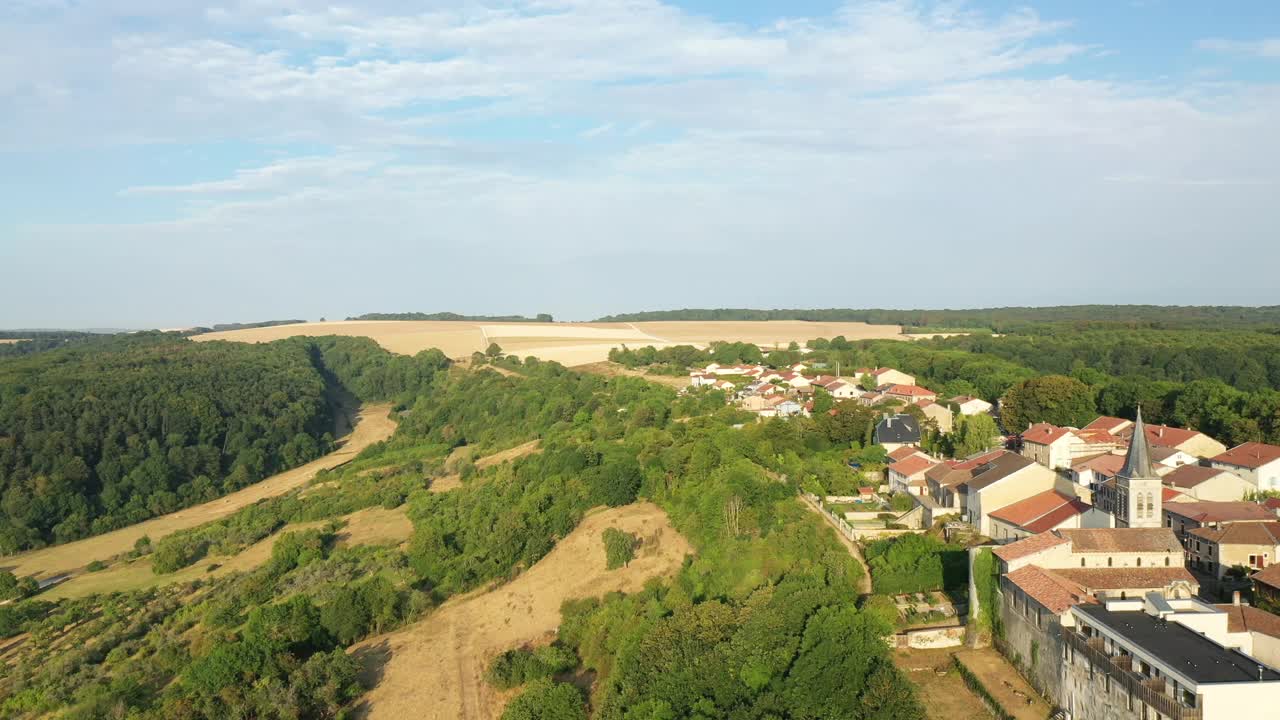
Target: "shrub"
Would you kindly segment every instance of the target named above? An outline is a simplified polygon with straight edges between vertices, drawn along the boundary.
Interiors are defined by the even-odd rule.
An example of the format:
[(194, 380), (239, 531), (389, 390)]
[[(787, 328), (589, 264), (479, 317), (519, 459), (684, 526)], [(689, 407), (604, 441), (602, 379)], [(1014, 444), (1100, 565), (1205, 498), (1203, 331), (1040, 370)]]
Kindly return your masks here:
[(502, 716), (502, 720), (586, 720), (587, 716), (584, 702), (580, 691), (571, 685), (563, 683), (556, 683), (549, 680), (541, 680), (532, 684), (528, 689), (509, 704)]
[(606, 553), (607, 568), (611, 570), (628, 565), (635, 555), (635, 551), (640, 542), (635, 535), (613, 528), (608, 528), (603, 531), (602, 535)]
[(554, 644), (533, 650), (521, 648), (502, 653), (493, 660), (486, 672), (486, 677), (490, 684), (500, 689), (509, 689), (527, 683), (549, 678), (556, 674), (572, 669), (578, 665), (578, 658), (571, 649), (558, 644)]
[(99, 560), (94, 560), (88, 564), (86, 568), (88, 572), (98, 572), (106, 569), (107, 565), (103, 561)]

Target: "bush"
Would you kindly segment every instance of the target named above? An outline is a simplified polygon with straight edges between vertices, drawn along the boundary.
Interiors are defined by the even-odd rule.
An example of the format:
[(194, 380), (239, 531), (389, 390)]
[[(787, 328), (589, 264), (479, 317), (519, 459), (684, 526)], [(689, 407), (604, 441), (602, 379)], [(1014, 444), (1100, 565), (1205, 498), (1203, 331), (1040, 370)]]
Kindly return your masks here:
[(107, 565), (103, 561), (99, 560), (94, 560), (89, 563), (86, 567), (88, 572), (98, 572), (106, 569)]
[(890, 507), (895, 511), (899, 513), (907, 512), (914, 508), (915, 502), (908, 493), (898, 493), (893, 496), (890, 501)]
[(533, 650), (521, 648), (504, 652), (493, 660), (486, 672), (486, 678), (490, 684), (500, 689), (509, 689), (527, 683), (548, 678), (578, 666), (578, 658), (571, 649), (558, 644), (554, 644)]
[(639, 540), (635, 535), (613, 528), (606, 528), (602, 534), (606, 552), (607, 568), (611, 570), (628, 565), (635, 555), (635, 551), (639, 544)]
[(571, 685), (563, 683), (557, 683), (544, 679), (531, 684), (529, 688), (508, 705), (502, 716), (502, 720), (586, 720), (587, 716), (585, 705), (580, 691)]
[(896, 538), (874, 541), (866, 546), (866, 556), (871, 572), (875, 592), (888, 595), (939, 590), (961, 591), (968, 585), (967, 552), (963, 548), (946, 544), (931, 536), (920, 534), (907, 534)]

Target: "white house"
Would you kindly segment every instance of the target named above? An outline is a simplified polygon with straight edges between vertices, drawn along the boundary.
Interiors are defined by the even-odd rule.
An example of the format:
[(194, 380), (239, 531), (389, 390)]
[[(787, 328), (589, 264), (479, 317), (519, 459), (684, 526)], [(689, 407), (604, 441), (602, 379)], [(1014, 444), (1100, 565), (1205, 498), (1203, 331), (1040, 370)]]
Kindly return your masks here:
[(695, 388), (714, 385), (718, 381), (715, 375), (711, 374), (692, 374), (690, 377), (690, 385)]
[(968, 415), (989, 414), (993, 409), (993, 405), (986, 401), (976, 397), (970, 396), (958, 396), (950, 399), (949, 401), (957, 406), (959, 414), (964, 415)]
[(1258, 490), (1271, 490), (1280, 489), (1280, 447), (1258, 442), (1245, 443), (1209, 459), (1210, 467), (1224, 469), (1236, 474)]

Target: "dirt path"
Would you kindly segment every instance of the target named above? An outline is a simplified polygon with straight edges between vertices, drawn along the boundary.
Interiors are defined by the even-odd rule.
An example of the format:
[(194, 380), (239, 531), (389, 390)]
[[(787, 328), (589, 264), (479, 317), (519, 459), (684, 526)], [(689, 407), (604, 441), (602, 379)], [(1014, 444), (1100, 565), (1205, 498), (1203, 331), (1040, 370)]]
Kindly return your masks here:
[[(540, 450), (540, 440), (534, 440), (518, 446), (483, 457), (475, 461), (476, 470), (482, 470), (512, 460), (532, 454)], [(433, 479), (429, 487), (429, 491), (437, 493), (445, 492), (461, 487), (461, 479), (459, 473), (452, 473), (442, 477)], [(454, 450), (446, 462), (448, 465), (467, 455), (472, 448), (464, 446)]]
[(869, 568), (864, 558), (860, 547), (844, 534), (825, 512), (820, 509), (815, 503), (802, 495), (798, 497), (801, 502), (809, 511), (818, 515), (835, 533), (839, 541), (850, 553), (861, 567), (863, 572), (858, 584), (860, 595), (868, 595), (872, 593), (872, 585)]
[[(351, 650), (365, 666), (366, 677), (376, 684), (360, 703), (359, 712), (369, 720), (397, 720), (410, 717), (420, 720), (477, 720), (500, 717), (507, 694), (498, 693), (482, 679), (488, 661), (502, 651), (548, 639), (560, 625), (560, 605), (567, 599), (595, 596), (614, 591), (634, 592), (642, 588), (648, 578), (676, 573), (690, 549), (688, 542), (672, 528), (664, 512), (654, 504), (643, 503), (591, 513), (542, 560), (509, 584), (450, 600), (425, 619), (401, 631), (362, 642)], [(606, 571), (601, 532), (610, 526), (637, 534), (644, 541), (636, 559), (627, 568)]]
[(366, 405), (359, 411), (354, 430), (335, 451), (310, 463), (276, 475), (224, 497), (108, 533), (65, 544), (28, 552), (0, 559), (0, 569), (10, 570), (17, 575), (35, 575), (38, 579), (78, 573), (92, 560), (105, 560), (133, 549), (135, 542), (144, 535), (155, 541), (174, 532), (219, 519), (260, 500), (282, 494), (305, 484), (321, 470), (334, 468), (347, 462), (367, 446), (390, 437), (397, 425), (389, 416), (390, 404)]
[(953, 665), (954, 650), (948, 649), (922, 650), (895, 650), (892, 654), (893, 661), (916, 687), (921, 701), (930, 720), (975, 720), (993, 717), (979, 698), (970, 691)]

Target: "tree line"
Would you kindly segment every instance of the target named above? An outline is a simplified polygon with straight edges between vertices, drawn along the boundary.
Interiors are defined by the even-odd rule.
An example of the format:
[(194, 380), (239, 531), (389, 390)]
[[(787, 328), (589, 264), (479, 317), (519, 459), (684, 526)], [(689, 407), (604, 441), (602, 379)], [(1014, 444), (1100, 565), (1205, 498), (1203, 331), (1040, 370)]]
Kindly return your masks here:
[(347, 318), (347, 320), (364, 321), (458, 321), (481, 322), (528, 322), (549, 323), (554, 321), (553, 315), (545, 313), (539, 313), (532, 318), (520, 315), (467, 315), (450, 312), (427, 313), (419, 312), (404, 312), (402, 313), (369, 313)]
[(297, 338), (270, 344), (194, 343), (171, 334), (141, 332), (0, 362), (0, 554), (69, 541), (118, 528), (221, 496), (330, 451), (336, 396), (346, 391), (364, 399), (389, 399), (420, 387), (449, 362), (438, 350), (411, 357), (390, 355), (367, 338)]
[(1069, 325), (1090, 324), (1119, 328), (1220, 329), (1262, 329), (1274, 331), (1280, 327), (1280, 306), (1255, 307), (1237, 306), (1078, 305), (1074, 306), (985, 308), (952, 310), (904, 309), (747, 309), (737, 308), (668, 310), (618, 314), (599, 318), (596, 322), (690, 321), (748, 321), (793, 320), (816, 322), (860, 322), (924, 328), (987, 328), (998, 333), (1033, 331), (1048, 325)]

